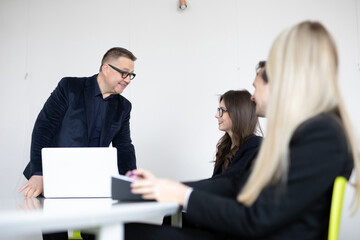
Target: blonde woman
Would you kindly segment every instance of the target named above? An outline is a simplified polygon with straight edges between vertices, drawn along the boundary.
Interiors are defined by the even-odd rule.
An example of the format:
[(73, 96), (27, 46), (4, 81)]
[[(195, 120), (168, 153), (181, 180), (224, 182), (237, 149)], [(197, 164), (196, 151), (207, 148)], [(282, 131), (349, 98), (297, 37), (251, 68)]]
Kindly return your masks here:
[[(326, 239), (333, 181), (340, 174), (348, 179), (355, 165), (357, 204), (360, 196), (359, 158), (351, 127), (337, 85), (338, 58), (335, 43), (326, 29), (319, 22), (303, 22), (283, 32), (273, 44), (266, 67), (262, 68), (254, 81), (255, 91), (251, 99), (257, 103), (257, 114), (268, 116), (267, 134), (264, 140), (250, 176), (245, 185), (235, 178), (221, 178), (208, 184), (204, 181), (182, 184), (169, 180), (159, 179), (146, 170), (136, 170), (135, 174), (143, 176), (143, 180), (138, 180), (132, 184), (133, 193), (141, 194), (146, 199), (154, 199), (161, 202), (169, 201), (177, 202), (186, 208), (188, 221), (192, 221), (196, 227), (189, 229), (180, 229), (140, 224), (128, 224), (125, 229), (126, 239), (308, 239)], [(266, 76), (267, 82), (260, 82), (259, 76)]]

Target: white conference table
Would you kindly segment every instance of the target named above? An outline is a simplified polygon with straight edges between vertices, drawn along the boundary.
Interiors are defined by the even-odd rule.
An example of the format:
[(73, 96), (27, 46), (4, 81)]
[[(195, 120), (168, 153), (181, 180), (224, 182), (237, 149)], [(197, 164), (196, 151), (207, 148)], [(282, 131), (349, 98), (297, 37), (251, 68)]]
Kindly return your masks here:
[(173, 215), (172, 220), (173, 225), (179, 225), (179, 222), (175, 222), (177, 219), (181, 221), (179, 212), (180, 206), (175, 203), (141, 202), (121, 202), (115, 201), (110, 198), (76, 198), (62, 199), (24, 198), (22, 194), (18, 194), (13, 196), (0, 196), (0, 230), (1, 238), (24, 234), (31, 234), (40, 232), (47, 233), (65, 231), (68, 229), (72, 229), (89, 231), (96, 234), (98, 240), (119, 239), (124, 239), (124, 224), (128, 222), (133, 222), (166, 215)]

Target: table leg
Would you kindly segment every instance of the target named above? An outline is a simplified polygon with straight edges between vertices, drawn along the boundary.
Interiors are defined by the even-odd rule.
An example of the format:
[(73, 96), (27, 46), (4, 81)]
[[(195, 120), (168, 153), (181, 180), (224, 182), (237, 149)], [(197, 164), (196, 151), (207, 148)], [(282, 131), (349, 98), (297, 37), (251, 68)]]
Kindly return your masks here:
[(114, 224), (107, 225), (100, 227), (99, 232), (97, 239), (98, 240), (107, 240), (111, 239), (118, 240), (123, 240), (124, 238), (124, 224), (122, 223), (118, 223)]

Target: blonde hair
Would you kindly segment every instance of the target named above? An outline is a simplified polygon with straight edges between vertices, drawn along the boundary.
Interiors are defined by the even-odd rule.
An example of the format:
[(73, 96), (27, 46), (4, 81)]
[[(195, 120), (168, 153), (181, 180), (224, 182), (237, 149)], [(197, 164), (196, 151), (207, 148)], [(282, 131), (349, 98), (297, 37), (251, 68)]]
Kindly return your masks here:
[(250, 205), (256, 200), (263, 188), (272, 182), (286, 182), (287, 178), (289, 162), (289, 143), (294, 132), (299, 125), (306, 120), (316, 115), (336, 110), (339, 114), (346, 133), (353, 157), (356, 174), (356, 199), (355, 210), (358, 206), (360, 197), (360, 167), (358, 151), (349, 118), (346, 112), (337, 83), (338, 57), (335, 42), (327, 30), (319, 22), (303, 22), (284, 32), (277, 38), (271, 49), (266, 67), (266, 71), (269, 77), (270, 97), (267, 109), (267, 133), (263, 142), (252, 172), (242, 191), (236, 199), (246, 205)]

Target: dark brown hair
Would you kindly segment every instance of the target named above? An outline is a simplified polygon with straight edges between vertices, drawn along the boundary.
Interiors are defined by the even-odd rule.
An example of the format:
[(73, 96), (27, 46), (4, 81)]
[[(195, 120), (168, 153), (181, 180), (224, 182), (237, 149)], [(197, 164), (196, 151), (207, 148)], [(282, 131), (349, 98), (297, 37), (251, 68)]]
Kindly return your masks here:
[(106, 62), (110, 59), (117, 59), (121, 57), (125, 57), (133, 61), (136, 61), (137, 58), (135, 57), (133, 53), (128, 50), (124, 48), (119, 47), (116, 47), (109, 49), (105, 54), (102, 59), (100, 69), (99, 71), (101, 71), (101, 68), (105, 62)]
[(232, 129), (234, 143), (234, 147), (230, 149), (232, 145), (232, 141), (229, 134), (225, 133), (223, 137), (219, 141), (217, 145), (217, 150), (215, 162), (215, 168), (224, 158), (224, 162), (222, 166), (222, 172), (229, 166), (233, 158), (238, 150), (244, 143), (249, 137), (254, 136), (257, 130), (258, 122), (258, 118), (256, 114), (256, 106), (254, 102), (250, 100), (251, 94), (246, 90), (231, 90), (221, 95), (219, 103), (223, 100), (228, 113), (231, 119), (232, 123)]

